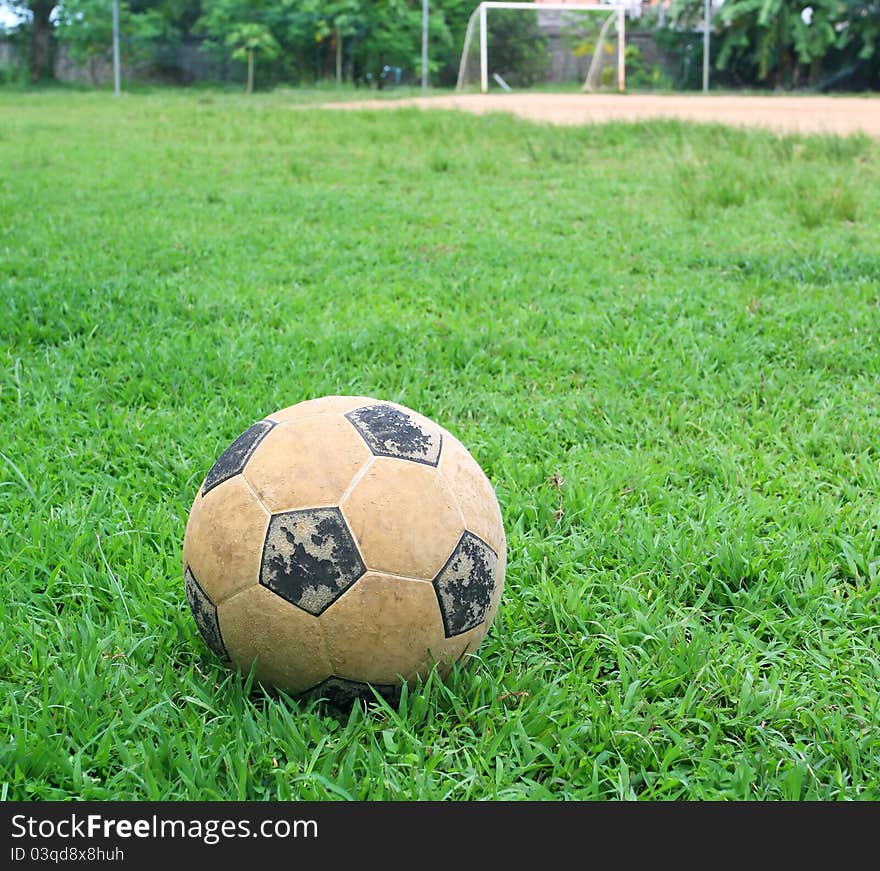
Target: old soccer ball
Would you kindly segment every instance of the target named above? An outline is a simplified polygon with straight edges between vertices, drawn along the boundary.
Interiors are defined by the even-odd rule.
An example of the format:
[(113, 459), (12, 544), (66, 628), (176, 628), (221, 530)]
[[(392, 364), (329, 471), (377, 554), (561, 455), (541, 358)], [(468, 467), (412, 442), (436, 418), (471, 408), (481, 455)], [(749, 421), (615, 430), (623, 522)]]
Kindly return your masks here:
[(494, 619), (502, 591), (506, 564), (504, 527), (494, 489), (476, 461), (458, 440), (434, 422), (401, 405), (369, 398), (331, 396), (303, 402), (272, 414), (248, 428), (219, 457), (203, 481), (189, 515), (183, 547), (185, 593), (198, 627), (208, 647), (246, 674), (253, 667), (256, 681), (292, 693), (318, 695), (342, 706), (357, 698), (373, 698), (372, 690), (392, 700), (403, 682), (425, 676), (435, 666), (442, 676), (476, 649)]

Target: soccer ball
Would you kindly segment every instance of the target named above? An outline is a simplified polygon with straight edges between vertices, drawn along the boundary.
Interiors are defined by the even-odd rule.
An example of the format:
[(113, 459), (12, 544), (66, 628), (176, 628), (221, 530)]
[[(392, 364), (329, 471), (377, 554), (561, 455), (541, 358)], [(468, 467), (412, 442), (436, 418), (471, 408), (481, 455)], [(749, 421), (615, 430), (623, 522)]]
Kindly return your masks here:
[(292, 693), (319, 696), (341, 706), (377, 693), (393, 701), (403, 682), (425, 677), (435, 667), (442, 676), (476, 649), (494, 619), (504, 583), (506, 540), (499, 506), (490, 482), (466, 448), (441, 426), (401, 405), (363, 397), (330, 396), (306, 401), (272, 414), (247, 429), (219, 457), (203, 481), (188, 517), (183, 547), (185, 593), (197, 625), (209, 648), (246, 674), (253, 668), (256, 682)]

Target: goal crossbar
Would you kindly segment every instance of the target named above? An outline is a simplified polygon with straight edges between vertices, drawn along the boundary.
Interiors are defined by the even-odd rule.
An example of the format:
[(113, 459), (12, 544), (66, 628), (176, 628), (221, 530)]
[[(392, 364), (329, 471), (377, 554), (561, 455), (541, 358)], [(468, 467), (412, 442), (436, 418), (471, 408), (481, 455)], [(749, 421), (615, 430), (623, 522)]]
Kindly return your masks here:
[(620, 92), (625, 91), (625, 12), (626, 8), (625, 4), (602, 3), (503, 2), (499, 0), (488, 0), (480, 3), (472, 13), (468, 21), (460, 64), (456, 90), (462, 90), (464, 83), (465, 69), (475, 22), (479, 19), (480, 31), (480, 67), (481, 93), (488, 93), (487, 11), (491, 9), (532, 9), (536, 11), (553, 11), (572, 12), (576, 11), (616, 13), (617, 35), (617, 85)]

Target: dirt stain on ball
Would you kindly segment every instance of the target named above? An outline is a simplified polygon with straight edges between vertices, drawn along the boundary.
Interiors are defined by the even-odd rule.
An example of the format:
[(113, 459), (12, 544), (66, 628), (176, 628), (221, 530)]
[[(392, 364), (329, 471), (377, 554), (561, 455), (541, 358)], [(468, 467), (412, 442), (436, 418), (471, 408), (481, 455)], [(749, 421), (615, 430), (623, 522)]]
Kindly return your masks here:
[(218, 485), (240, 473), (261, 442), (276, 424), (272, 421), (263, 420), (254, 424), (236, 438), (233, 442), (220, 456), (209, 471), (205, 479), (202, 490), (203, 496)]
[(260, 583), (292, 603), (314, 615), (319, 615), (367, 571), (339, 508), (323, 508), (274, 514), (270, 522), (263, 551)]
[(361, 435), (374, 455), (392, 457), (437, 466), (442, 448), (442, 433), (419, 421), (404, 411), (388, 404), (380, 403), (356, 409), (344, 415)]
[(498, 569), (499, 560), (493, 549), (474, 534), (465, 532), (452, 555), (434, 581), (447, 638), (460, 634), (478, 625), (484, 620), (489, 607)]
[(223, 659), (229, 659), (228, 654), (222, 638), (216, 607), (195, 579), (191, 569), (187, 567), (184, 579), (186, 597), (197, 626), (208, 647)]

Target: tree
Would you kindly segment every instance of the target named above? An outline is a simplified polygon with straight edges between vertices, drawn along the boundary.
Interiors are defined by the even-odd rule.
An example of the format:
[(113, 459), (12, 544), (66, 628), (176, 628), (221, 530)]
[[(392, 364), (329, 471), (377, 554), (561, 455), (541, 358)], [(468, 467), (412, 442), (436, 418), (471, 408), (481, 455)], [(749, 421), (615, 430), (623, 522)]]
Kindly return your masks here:
[(31, 82), (36, 83), (53, 77), (51, 61), (52, 25), (51, 17), (58, 4), (52, 0), (26, 0), (26, 2), (13, 2), (9, 4), (30, 19), (31, 35), (29, 66)]
[(476, 5), (476, 0), (431, 0), (430, 13), (431, 66), (436, 73), (437, 85), (454, 85), (457, 79), (459, 62), (468, 21)]
[(841, 34), (845, 34), (845, 46), (848, 53), (850, 62), (861, 66), (863, 70), (860, 84), (864, 87), (880, 88), (880, 0), (844, 0), (846, 11), (845, 19), (834, 26)]
[[(878, 70), (877, 44), (880, 37), (880, 0), (726, 0), (716, 14), (714, 23), (717, 28), (715, 62), (717, 70), (728, 74), (734, 84), (768, 84), (778, 88), (808, 86), (819, 87), (831, 64), (837, 71), (832, 80), (861, 68), (868, 73), (861, 78), (867, 82), (875, 81)], [(688, 26), (702, 25), (702, 0), (681, 0), (676, 11), (676, 24)]]
[(278, 39), (273, 33), (269, 21), (281, 5), (293, 5), (292, 0), (258, 0), (251, 2), (244, 0), (205, 0), (202, 5), (202, 14), (193, 28), (197, 32), (207, 35), (209, 42), (233, 58), (247, 63), (247, 94), (253, 93), (255, 57), (259, 52), (268, 58), (277, 57), (281, 50)]
[[(347, 45), (352, 73), (355, 79), (370, 78), (381, 87), (383, 83), (383, 72), (389, 65), (411, 71), (420, 70), (422, 0), (333, 0), (329, 3), (312, 0), (288, 0), (301, 8), (310, 7), (316, 13), (313, 24), (316, 41), (331, 46), (335, 55), (335, 70), (337, 81), (343, 80), (343, 44)], [(429, 62), (430, 70), (436, 72), (453, 65), (456, 59), (447, 6), (459, 17), (461, 36), (473, 5), (473, 0), (431, 0), (428, 35), (432, 45)]]
[(233, 49), (232, 56), (235, 60), (247, 60), (247, 78), (246, 93), (250, 95), (253, 91), (255, 54), (259, 52), (270, 58), (276, 57), (280, 51), (278, 43), (265, 25), (251, 22), (240, 24), (230, 32), (225, 41), (226, 45)]
[(747, 55), (759, 82), (770, 82), (777, 88), (796, 86), (808, 79), (814, 83), (821, 69), (822, 59), (839, 41), (833, 25), (844, 6), (839, 0), (809, 0), (809, 5), (801, 0), (729, 0), (719, 9), (718, 18), (724, 28), (717, 66), (722, 70), (739, 61), (743, 53)]
[[(73, 61), (87, 66), (90, 80), (93, 85), (98, 85), (96, 67), (98, 61), (105, 60), (111, 49), (112, 43), (112, 18), (107, 13), (107, 3), (102, 0), (67, 0), (59, 6), (57, 33), (59, 41), (66, 45)], [(127, 11), (121, 4), (120, 13), (121, 20)]]
[(335, 58), (335, 75), (337, 83), (341, 83), (343, 76), (343, 40), (352, 37), (358, 32), (363, 5), (361, 0), (333, 0), (333, 2), (322, 4), (321, 13), (315, 20), (314, 25), (316, 42), (323, 42), (327, 41), (332, 47)]
[[(112, 48), (113, 32), (108, 0), (65, 0), (58, 7), (56, 32), (58, 41), (66, 47), (72, 60), (87, 67), (92, 84), (97, 86), (99, 64), (110, 60)], [(122, 36), (120, 49), (123, 62), (149, 59), (156, 45), (169, 39), (169, 25), (159, 10), (148, 8), (135, 12), (126, 0), (120, 0), (119, 5), (120, 32)]]
[(368, 77), (381, 88), (385, 81), (384, 76), (391, 67), (412, 70), (417, 69), (420, 62), (421, 3), (405, 0), (375, 0), (375, 2), (362, 2), (358, 20), (360, 28), (353, 50), (353, 62), (364, 78)]

